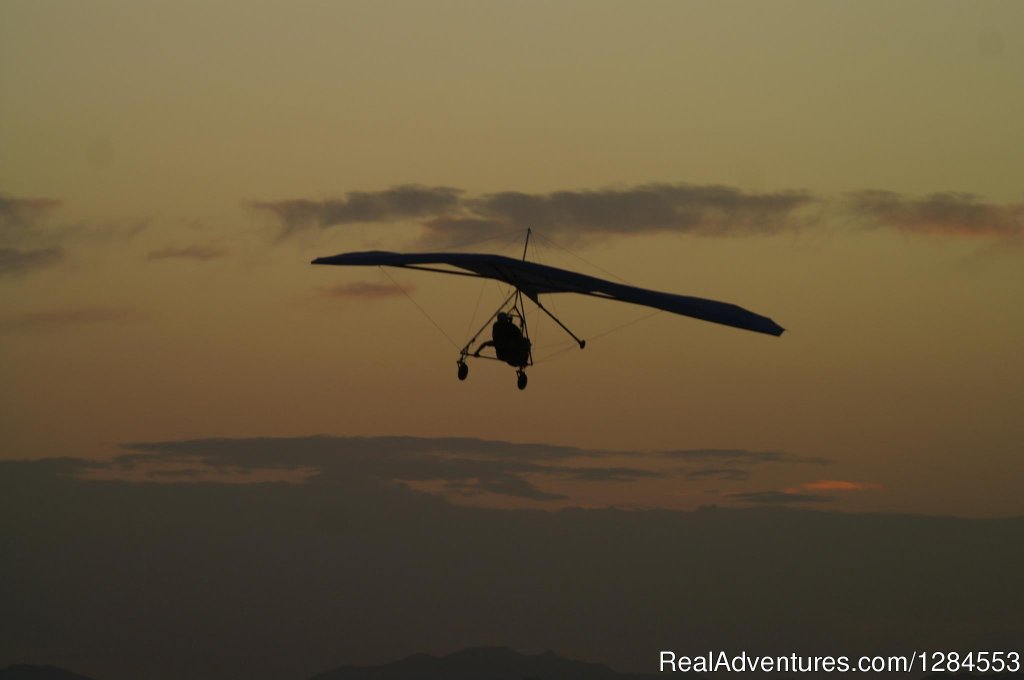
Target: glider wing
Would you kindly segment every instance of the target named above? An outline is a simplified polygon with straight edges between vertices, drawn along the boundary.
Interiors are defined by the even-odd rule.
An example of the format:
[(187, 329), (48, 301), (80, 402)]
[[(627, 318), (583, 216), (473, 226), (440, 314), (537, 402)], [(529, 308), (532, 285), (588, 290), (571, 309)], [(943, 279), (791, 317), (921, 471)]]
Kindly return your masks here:
[[(784, 329), (769, 318), (729, 303), (644, 289), (614, 282), (546, 265), (493, 254), (453, 253), (419, 253), (405, 254), (381, 251), (347, 253), (314, 259), (311, 264), (350, 266), (389, 266), (495, 279), (515, 287), (536, 301), (538, 295), (553, 293), (577, 293), (650, 307), (711, 322), (775, 336), (781, 335)], [(438, 266), (446, 266), (453, 269), (442, 269)]]

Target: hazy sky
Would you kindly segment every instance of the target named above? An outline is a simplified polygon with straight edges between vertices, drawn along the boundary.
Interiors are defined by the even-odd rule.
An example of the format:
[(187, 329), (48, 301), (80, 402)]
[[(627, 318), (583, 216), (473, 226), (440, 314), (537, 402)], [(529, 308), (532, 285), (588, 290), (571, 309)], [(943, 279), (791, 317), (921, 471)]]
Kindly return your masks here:
[[(618, 451), (635, 469), (662, 470), (668, 451), (736, 451), (820, 462), (686, 477), (686, 473), (580, 485), (563, 478), (539, 478), (535, 499), (480, 486), (461, 502), (517, 507), (637, 505), (687, 509), (817, 493), (832, 499), (815, 507), (973, 516), (1020, 515), (1023, 474), (1024, 294), (1024, 6), (1016, 2), (586, 2), (83, 3), (6, 1), (0, 12), (0, 458), (111, 457), (127, 442), (304, 435), (468, 437)], [(511, 369), (475, 364), (466, 383), (455, 380), (456, 351), (381, 272), (309, 267), (313, 257), (373, 248), (414, 251), (503, 234), (477, 248), (515, 254), (527, 226), (539, 231), (531, 257), (603, 276), (591, 263), (637, 285), (732, 302), (773, 318), (788, 330), (778, 339), (663, 314), (602, 335), (645, 314), (641, 308), (565, 297), (553, 302), (563, 320), (591, 343), (533, 367), (528, 390), (516, 391)], [(494, 285), (401, 272), (393, 277), (459, 344), (501, 293)], [(560, 330), (538, 319), (536, 342), (559, 350)]]

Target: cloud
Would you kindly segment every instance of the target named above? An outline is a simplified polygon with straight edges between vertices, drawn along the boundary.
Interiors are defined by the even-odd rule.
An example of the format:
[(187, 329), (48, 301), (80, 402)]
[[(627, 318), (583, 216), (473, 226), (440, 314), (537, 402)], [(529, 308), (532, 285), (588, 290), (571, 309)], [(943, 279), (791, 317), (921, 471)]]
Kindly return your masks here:
[(378, 223), (420, 218), (425, 229), (424, 241), (448, 244), (489, 237), (499, 232), (532, 227), (569, 240), (591, 236), (670, 232), (718, 236), (731, 236), (775, 233), (800, 226), (799, 211), (818, 200), (804, 191), (754, 193), (720, 185), (652, 184), (623, 189), (581, 190), (533, 194), (505, 191), (467, 199), (458, 188), (405, 185), (378, 192), (349, 192), (344, 199), (320, 200), (251, 201), (250, 206), (273, 213), (282, 225), (285, 235), (304, 229), (356, 223)]
[(253, 201), (248, 204), (256, 209), (270, 212), (280, 221), (285, 236), (304, 229), (358, 223), (392, 222), (405, 219), (434, 216), (456, 208), (459, 201), (460, 190), (446, 187), (427, 187), (416, 185), (401, 185), (383, 191), (373, 192), (349, 192), (344, 199), (313, 200), (303, 199), (276, 201)]
[[(358, 299), (373, 300), (404, 295), (402, 289), (392, 284), (387, 284), (359, 281), (351, 283), (317, 287), (321, 296), (329, 298)], [(412, 292), (416, 288), (411, 284), (406, 286), (406, 292)]]
[(229, 252), (225, 249), (220, 247), (207, 245), (192, 245), (178, 248), (169, 247), (151, 251), (147, 254), (147, 259), (152, 260), (175, 259), (188, 259), (202, 261), (208, 261), (225, 257)]
[[(777, 452), (755, 452), (738, 449), (671, 451), (618, 451), (461, 438), (375, 437), (340, 437), (318, 436), (293, 438), (215, 439), (128, 443), (122, 446), (126, 452), (115, 460), (115, 466), (137, 478), (152, 469), (184, 468), (213, 470), (211, 477), (237, 476), (282, 479), (281, 472), (291, 472), (290, 478), (316, 485), (358, 484), (379, 488), (405, 484), (424, 492), (466, 495), (494, 494), (539, 501), (566, 500), (566, 496), (541, 487), (567, 482), (631, 483), (642, 480), (675, 478), (697, 483), (709, 479), (740, 481), (751, 478), (750, 468), (761, 464), (782, 465), (824, 464), (826, 460)], [(689, 465), (665, 469), (664, 459), (684, 459)], [(629, 465), (601, 465), (604, 460), (615, 458), (637, 461)]]
[(800, 485), (800, 489), (812, 491), (852, 491), (873, 490), (881, 488), (878, 484), (856, 482), (841, 480), (820, 480), (813, 482)]
[(727, 496), (744, 504), (765, 505), (810, 504), (832, 502), (833, 498), (822, 495), (772, 490), (732, 493)]
[(861, 483), (842, 480), (817, 480), (781, 490), (773, 490), (731, 493), (728, 497), (745, 504), (768, 505), (778, 505), (828, 503), (837, 499), (833, 496), (807, 492), (841, 492), (870, 490), (880, 488), (878, 484)]
[[(123, 448), (141, 453), (144, 457), (154, 453), (169, 458), (185, 458), (200, 454), (210, 465), (246, 465), (252, 467), (282, 466), (293, 467), (297, 457), (314, 462), (328, 462), (340, 455), (363, 456), (374, 459), (398, 454), (412, 456), (462, 455), (501, 459), (544, 461), (583, 457), (600, 457), (611, 452), (539, 443), (523, 443), (454, 437), (429, 438), (396, 436), (355, 437), (311, 436), (297, 438), (207, 439), (128, 443)], [(133, 454), (125, 454), (121, 459), (130, 460)]]
[(715, 479), (730, 480), (735, 481), (748, 479), (750, 476), (750, 472), (746, 470), (735, 468), (702, 468), (695, 470), (685, 471), (682, 473), (685, 478), (689, 480)]
[(143, 317), (137, 310), (130, 308), (91, 307), (80, 307), (42, 311), (28, 312), (0, 317), (0, 333), (21, 332), (45, 332), (62, 330), (68, 327), (108, 323), (124, 323), (137, 321)]
[(61, 261), (64, 256), (63, 248), (53, 247), (28, 250), (13, 248), (0, 247), (0, 276), (15, 276), (51, 266)]
[(686, 464), (678, 471), (684, 478), (690, 481), (713, 479), (729, 481), (741, 481), (749, 479), (752, 475), (749, 469), (763, 465), (828, 465), (831, 461), (821, 457), (805, 456), (778, 451), (754, 451), (743, 449), (691, 449), (663, 451), (659, 455)]
[[(754, 193), (722, 185), (651, 184), (630, 188), (555, 192), (543, 194), (508, 192), (490, 194), (466, 202), (467, 207), (480, 218), (513, 228), (536, 228), (546, 233), (571, 239), (583, 236), (636, 234), (665, 232), (690, 233), (707, 236), (735, 236), (778, 233), (799, 226), (797, 211), (817, 201), (810, 194), (801, 191)], [(465, 224), (457, 220), (452, 222), (436, 221), (428, 226), (436, 232), (448, 230), (461, 237)]]
[(59, 200), (48, 198), (17, 198), (0, 193), (0, 277), (13, 277), (22, 275), (57, 264), (64, 259), (64, 250), (55, 244), (54, 238), (44, 235), (41, 239), (38, 227), (43, 216), (61, 204)]
[(942, 192), (916, 198), (884, 190), (864, 190), (831, 197), (815, 195), (805, 190), (753, 192), (730, 186), (681, 183), (653, 183), (623, 188), (563, 190), (544, 193), (506, 191), (470, 196), (456, 188), (404, 185), (377, 192), (349, 192), (344, 199), (313, 200), (253, 201), (248, 205), (275, 215), (285, 236), (303, 229), (360, 223), (389, 223), (417, 219), (422, 227), (421, 246), (456, 247), (531, 227), (565, 243), (611, 236), (670, 233), (717, 237), (738, 237), (776, 234), (794, 231), (820, 221), (827, 208), (859, 225), (939, 237), (1015, 238), (1024, 235), (1024, 204), (989, 203), (977, 195), (961, 192)]
[(1010, 238), (1024, 236), (1024, 204), (1000, 204), (985, 202), (974, 194), (949, 192), (932, 194), (919, 199), (887, 191), (871, 190), (848, 194), (844, 202), (844, 208), (855, 217), (865, 220), (869, 225), (885, 227), (913, 234), (956, 237)]
[(753, 451), (742, 449), (693, 449), (691, 450), (676, 450), (664, 451), (660, 454), (676, 460), (691, 462), (714, 462), (722, 464), (735, 464), (752, 465), (764, 463), (796, 463), (829, 464), (829, 460), (824, 458), (803, 456), (776, 451)]
[(625, 467), (577, 467), (573, 468), (554, 468), (570, 478), (583, 481), (613, 481), (622, 482), (633, 481), (643, 478), (658, 478), (666, 476), (664, 472)]
[(60, 200), (51, 198), (23, 198), (13, 197), (0, 193), (0, 277), (10, 277), (19, 276), (54, 265), (64, 260), (69, 252), (82, 243), (101, 243), (113, 241), (127, 241), (146, 228), (148, 220), (130, 222), (110, 221), (97, 222), (86, 220), (56, 222), (43, 219), (47, 214), (64, 203)]
[(464, 495), (477, 495), (483, 492), (538, 501), (549, 501), (564, 500), (569, 498), (563, 494), (542, 491), (523, 478), (513, 475), (496, 474), (488, 477), (468, 480), (464, 479), (450, 480), (445, 484), (445, 489), (458, 492)]
[(503, 220), (453, 215), (443, 215), (423, 222), (424, 231), (421, 240), (425, 246), (442, 247), (458, 247), (463, 245), (490, 239), (520, 228), (511, 226)]
[(33, 460), (16, 460), (0, 459), (0, 469), (4, 474), (5, 478), (18, 480), (18, 483), (27, 485), (32, 482), (59, 480), (78, 480), (82, 474), (95, 469), (100, 469), (108, 467), (108, 463), (104, 461), (70, 457), (58, 457)]
[(0, 242), (9, 241), (13, 238), (15, 239), (34, 226), (43, 215), (61, 204), (59, 200), (48, 198), (19, 198), (0, 193)]
[(305, 482), (315, 484), (350, 483), (355, 480), (378, 485), (412, 482), (443, 482), (446, 488), (465, 493), (485, 492), (534, 500), (561, 500), (564, 496), (539, 489), (533, 481), (540, 479), (631, 482), (639, 479), (665, 476), (662, 472), (627, 467), (582, 465), (567, 461), (605, 456), (605, 452), (539, 444), (522, 444), (473, 439), (451, 438), (377, 437), (321, 437), (294, 438), (216, 439), (124, 444), (124, 448), (131, 452), (118, 457), (115, 463), (123, 470), (143, 469), (152, 462), (243, 471), (302, 469), (311, 471)]
[(74, 223), (69, 223), (49, 230), (50, 237), (63, 241), (82, 241), (90, 243), (127, 243), (144, 231), (150, 228), (152, 221), (149, 217), (129, 220), (106, 220), (102, 221), (88, 220), (81, 220)]

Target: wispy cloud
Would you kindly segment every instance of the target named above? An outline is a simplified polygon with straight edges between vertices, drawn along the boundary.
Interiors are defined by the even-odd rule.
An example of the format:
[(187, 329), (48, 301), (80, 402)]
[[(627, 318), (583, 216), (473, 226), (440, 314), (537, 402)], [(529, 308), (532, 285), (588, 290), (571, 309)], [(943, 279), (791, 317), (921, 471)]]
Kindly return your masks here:
[(131, 308), (91, 307), (82, 307), (29, 312), (0, 317), (0, 333), (21, 332), (42, 332), (63, 330), (68, 327), (112, 323), (125, 323), (139, 321), (143, 316), (139, 311)]
[(401, 185), (383, 191), (371, 192), (354, 191), (347, 193), (345, 198), (320, 200), (298, 199), (275, 201), (252, 201), (248, 204), (259, 210), (267, 211), (276, 216), (283, 228), (284, 236), (304, 229), (358, 223), (391, 222), (406, 219), (434, 216), (455, 209), (459, 202), (460, 190), (446, 187), (428, 187), (416, 185)]
[(519, 228), (510, 226), (507, 222), (499, 219), (491, 219), (454, 214), (434, 217), (422, 223), (423, 231), (420, 239), (423, 247), (458, 247), (464, 244), (473, 243), (483, 240), (488, 240)]
[[(692, 482), (712, 479), (737, 481), (750, 478), (750, 467), (763, 463), (800, 465), (821, 460), (779, 453), (746, 452), (742, 450), (658, 451), (611, 451), (561, 446), (458, 438), (379, 437), (318, 437), (245, 439), (213, 439), (125, 444), (126, 453), (117, 458), (116, 465), (137, 475), (154, 465), (263, 474), (273, 471), (303, 471), (304, 483), (384, 485), (409, 484), (426, 491), (464, 495), (496, 494), (538, 501), (566, 500), (564, 494), (551, 488), (563, 482), (633, 483), (641, 480), (678, 478)], [(666, 456), (677, 457), (689, 453), (697, 467), (665, 469)], [(627, 465), (601, 465), (604, 460), (613, 459), (636, 461)], [(707, 466), (708, 458), (715, 459), (719, 464)]]
[[(352, 299), (373, 300), (404, 295), (401, 289), (394, 285), (360, 281), (349, 283), (318, 287), (317, 290), (322, 297), (342, 299)], [(416, 288), (411, 284), (407, 284), (405, 290), (410, 293)]]
[(751, 473), (747, 470), (738, 468), (702, 468), (698, 469), (683, 471), (682, 474), (685, 478), (692, 481), (708, 479), (715, 479), (735, 481), (748, 479)]
[(168, 247), (151, 251), (147, 255), (148, 260), (182, 259), (202, 261), (208, 261), (223, 258), (229, 253), (225, 248), (209, 245), (200, 245), (199, 244), (181, 247)]
[(307, 228), (371, 222), (389, 222), (419, 218), (425, 230), (424, 240), (433, 243), (452, 243), (487, 237), (503, 230), (533, 227), (569, 241), (588, 236), (672, 232), (724, 236), (775, 233), (798, 226), (797, 212), (818, 200), (804, 191), (754, 193), (720, 185), (652, 184), (622, 189), (580, 190), (533, 194), (510, 191), (492, 193), (477, 197), (464, 197), (462, 190), (446, 187), (400, 186), (380, 192), (349, 192), (344, 199), (330, 200), (297, 199), (280, 201), (252, 201), (249, 205), (276, 215), (285, 235)]
[(52, 247), (26, 250), (17, 248), (0, 247), (0, 276), (14, 276), (24, 274), (54, 265), (62, 260), (64, 256), (63, 248), (57, 247)]
[(19, 198), (0, 193), (0, 242), (8, 242), (12, 239), (16, 238), (35, 225), (43, 215), (60, 205), (61, 201), (50, 198)]
[(15, 277), (55, 265), (64, 259), (64, 250), (55, 244), (52, 239), (39, 239), (38, 228), (44, 215), (60, 205), (60, 201), (50, 198), (19, 198), (0, 193), (0, 277)]
[(362, 479), (367, 483), (390, 484), (397, 482), (442, 482), (445, 487), (462, 493), (489, 493), (535, 500), (561, 500), (566, 496), (539, 488), (535, 482), (544, 479), (565, 479), (626, 482), (665, 475), (649, 470), (617, 466), (604, 467), (571, 463), (569, 459), (603, 456), (603, 452), (537, 444), (521, 444), (472, 439), (448, 438), (432, 439), (408, 437), (353, 438), (345, 437), (305, 437), (289, 439), (278, 438), (225, 440), (196, 440), (126, 444), (125, 448), (134, 452), (119, 456), (116, 464), (127, 470), (142, 468), (154, 461), (179, 465), (234, 469), (241, 471), (293, 469), (312, 470), (307, 483), (329, 483)]
[(500, 473), (481, 478), (468, 479), (462, 478), (446, 481), (443, 489), (465, 496), (476, 496), (485, 493), (489, 493), (538, 501), (550, 501), (565, 500), (569, 497), (563, 494), (545, 491), (540, 489), (522, 477)]
[(532, 227), (567, 241), (585, 237), (672, 232), (714, 236), (738, 236), (776, 233), (799, 227), (798, 212), (817, 201), (810, 194), (800, 191), (765, 193), (755, 193), (721, 185), (651, 184), (631, 188), (617, 189), (565, 191), (537, 194), (517, 192), (500, 192), (465, 201), (462, 207), (466, 214), (439, 217), (426, 223), (429, 240), (460, 241), (489, 230)]
[(782, 506), (780, 505), (827, 503), (834, 501), (832, 497), (823, 495), (773, 490), (764, 491), (729, 493), (728, 497), (744, 504)]
[(941, 192), (917, 198), (883, 190), (858, 191), (838, 196), (820, 196), (802, 189), (757, 193), (730, 186), (680, 183), (653, 183), (622, 188), (564, 190), (542, 193), (504, 191), (472, 196), (456, 188), (404, 185), (378, 192), (351, 192), (341, 199), (312, 200), (252, 201), (250, 205), (275, 216), (284, 236), (307, 228), (366, 223), (386, 223), (414, 220), (422, 226), (422, 246), (449, 247), (483, 240), (518, 229), (535, 228), (563, 242), (615, 236), (673, 233), (713, 237), (736, 237), (770, 235), (799, 230), (821, 222), (825, 215), (846, 217), (851, 228), (884, 228), (922, 236), (1012, 238), (1024, 235), (1024, 203), (991, 203), (976, 195), (962, 192)]
[(877, 484), (854, 482), (845, 480), (823, 479), (779, 490), (767, 490), (730, 493), (727, 497), (742, 504), (783, 506), (793, 504), (804, 504), (829, 503), (837, 500), (837, 496), (821, 492), (846, 492), (872, 490), (882, 488)]
[(697, 463), (703, 463), (714, 462), (720, 464), (736, 464), (753, 465), (765, 463), (799, 463), (828, 464), (830, 460), (820, 457), (810, 457), (778, 451), (754, 451), (743, 449), (692, 449), (688, 450), (672, 450), (660, 452), (664, 456), (681, 461)]
[(811, 491), (853, 491), (874, 490), (882, 488), (878, 484), (857, 482), (842, 480), (820, 480), (800, 485), (800, 489)]
[(48, 214), (65, 204), (59, 199), (14, 197), (0, 193), (0, 277), (12, 277), (22, 275), (52, 266), (66, 259), (69, 252), (73, 252), (76, 245), (128, 241), (147, 227), (148, 220), (125, 221), (61, 220), (48, 219)]
[(572, 479), (584, 481), (607, 481), (624, 482), (633, 481), (644, 478), (660, 478), (666, 476), (666, 472), (619, 466), (615, 467), (591, 467), (578, 466), (574, 467), (564, 467), (556, 468), (558, 472)]
[(831, 461), (823, 457), (799, 455), (780, 451), (754, 451), (743, 449), (692, 449), (688, 450), (673, 450), (659, 452), (660, 455), (685, 465), (676, 470), (685, 479), (695, 482), (709, 480), (734, 481), (742, 481), (750, 479), (753, 475), (752, 470), (761, 466), (828, 465)]
[(863, 219), (869, 224), (914, 234), (937, 236), (1005, 238), (1024, 236), (1024, 204), (1002, 204), (986, 202), (979, 196), (968, 193), (937, 193), (922, 197), (911, 197), (887, 191), (871, 190), (852, 193), (846, 197), (843, 207), (854, 216)]

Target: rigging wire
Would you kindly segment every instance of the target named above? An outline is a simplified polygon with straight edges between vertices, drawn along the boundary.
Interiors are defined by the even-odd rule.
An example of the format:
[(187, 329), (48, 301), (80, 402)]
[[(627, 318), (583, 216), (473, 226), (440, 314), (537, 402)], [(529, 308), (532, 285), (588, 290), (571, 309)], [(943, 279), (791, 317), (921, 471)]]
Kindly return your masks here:
[[(632, 285), (632, 283), (595, 263), (560, 245), (539, 231), (533, 230), (533, 234), (550, 246), (554, 247), (584, 263), (625, 284)], [(588, 342), (598, 339), (662, 313), (662, 310), (655, 310), (648, 313), (598, 333), (587, 338)], [(534, 363), (539, 363), (553, 358), (572, 350), (578, 346), (575, 342), (565, 341), (566, 342), (552, 343), (537, 349), (552, 348), (559, 348), (538, 358)], [(553, 300), (558, 296), (552, 296), (551, 305), (557, 314), (557, 310)], [(533, 255), (537, 257), (537, 246), (534, 244)]]
[[(543, 264), (545, 259), (550, 259), (547, 251), (542, 251), (538, 242), (535, 238), (532, 245), (533, 249), (533, 261)], [(558, 295), (551, 295), (547, 303), (551, 309), (553, 314), (557, 317), (561, 315), (557, 302)], [(543, 240), (550, 243), (550, 239), (547, 238), (542, 234), (535, 232)], [(560, 346), (562, 343), (550, 343), (548, 347), (556, 344)]]
[(461, 350), (455, 342), (427, 312), (421, 305), (416, 302), (413, 298), (386, 270), (383, 266), (379, 266), (380, 271), (384, 273), (391, 282), (409, 299), (431, 323), (448, 341), (457, 351)]
[[(588, 343), (594, 340), (601, 338), (662, 313), (662, 310), (656, 310), (591, 336), (587, 338)], [(556, 350), (537, 359), (534, 363), (541, 363), (571, 350), (578, 346), (575, 342), (569, 342), (566, 347)]]
[(574, 257), (588, 265), (619, 281), (628, 285), (633, 285), (632, 283), (608, 270), (590, 261), (565, 247), (558, 244), (554, 241), (541, 233), (534, 231), (534, 233), (550, 245)]
[[(459, 346), (432, 317), (387, 271), (385, 267), (379, 266), (380, 270), (427, 319), (457, 351), (462, 351)], [(629, 284), (626, 280), (556, 243), (542, 234), (534, 231), (534, 234), (548, 244), (574, 257), (588, 265), (624, 283)], [(649, 313), (613, 327), (590, 337), (590, 341), (598, 339), (662, 313), (662, 310), (656, 310)], [(534, 360), (534, 364), (547, 361), (579, 346), (574, 342), (567, 341), (563, 343), (553, 343), (535, 348), (561, 348)], [(463, 248), (494, 240), (507, 238), (512, 234), (519, 234), (522, 230), (516, 229), (475, 241), (453, 246), (453, 248)], [(479, 291), (467, 334), (472, 330), (487, 284), (485, 281)], [(535, 242), (527, 245), (532, 247), (531, 251), (535, 259), (537, 258), (537, 246)], [(492, 279), (491, 283), (501, 291), (502, 287), (498, 281)], [(527, 313), (524, 307), (522, 314)]]
[(474, 327), (476, 318), (482, 298), (487, 287), (487, 280), (483, 280), (481, 284), (478, 296), (464, 336), (468, 338)]
[(655, 310), (651, 312), (627, 322), (621, 324), (591, 337), (591, 339), (597, 339), (603, 337), (632, 325), (648, 319), (659, 314), (663, 313), (663, 310)]

